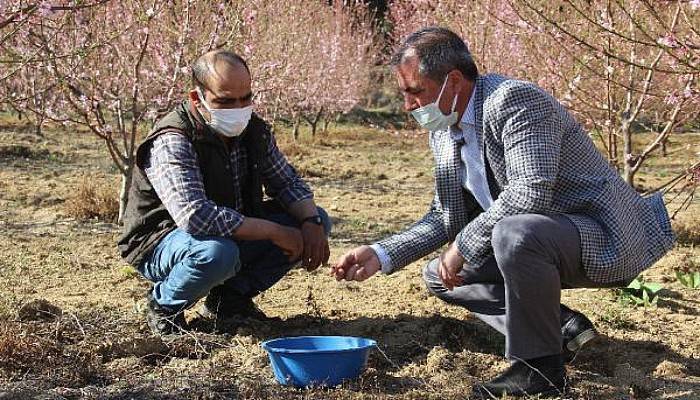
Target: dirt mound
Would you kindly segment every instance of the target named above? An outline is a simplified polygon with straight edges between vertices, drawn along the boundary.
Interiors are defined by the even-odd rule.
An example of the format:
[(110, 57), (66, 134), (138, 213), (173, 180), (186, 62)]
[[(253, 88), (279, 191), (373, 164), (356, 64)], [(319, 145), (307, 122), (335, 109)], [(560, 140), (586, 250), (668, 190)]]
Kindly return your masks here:
[(62, 311), (60, 308), (43, 299), (36, 299), (27, 303), (20, 308), (18, 312), (18, 317), (20, 321), (51, 321), (61, 317)]

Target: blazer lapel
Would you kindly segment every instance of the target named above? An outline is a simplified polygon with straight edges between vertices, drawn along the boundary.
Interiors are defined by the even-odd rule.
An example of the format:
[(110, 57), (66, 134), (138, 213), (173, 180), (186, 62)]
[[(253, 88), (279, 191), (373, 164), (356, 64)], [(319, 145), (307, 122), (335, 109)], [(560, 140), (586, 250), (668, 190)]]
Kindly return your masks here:
[(497, 199), (500, 194), (501, 190), (491, 166), (487, 156), (486, 144), (483, 132), (483, 105), (485, 93), (484, 92), (485, 78), (481, 76), (475, 81), (474, 96), (475, 128), (480, 151), (483, 159), (486, 175), (490, 193), (493, 199)]

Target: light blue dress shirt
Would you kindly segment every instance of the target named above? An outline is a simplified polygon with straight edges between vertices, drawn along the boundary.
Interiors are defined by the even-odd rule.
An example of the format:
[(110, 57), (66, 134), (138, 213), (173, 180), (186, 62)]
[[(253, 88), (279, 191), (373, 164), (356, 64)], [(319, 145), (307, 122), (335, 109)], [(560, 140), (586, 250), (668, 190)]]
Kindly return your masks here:
[[(489, 189), (481, 145), (477, 141), (475, 121), (475, 113), (472, 93), (465, 112), (456, 127), (449, 127), (451, 138), (462, 145), (460, 151), (460, 157), (462, 161), (461, 170), (462, 186), (467, 190), (473, 194), (476, 200), (485, 211), (492, 205), (493, 199)], [(386, 251), (380, 245), (376, 244), (369, 245), (376, 253), (381, 265), (381, 269), (382, 273), (390, 273), (393, 269), (391, 260)]]

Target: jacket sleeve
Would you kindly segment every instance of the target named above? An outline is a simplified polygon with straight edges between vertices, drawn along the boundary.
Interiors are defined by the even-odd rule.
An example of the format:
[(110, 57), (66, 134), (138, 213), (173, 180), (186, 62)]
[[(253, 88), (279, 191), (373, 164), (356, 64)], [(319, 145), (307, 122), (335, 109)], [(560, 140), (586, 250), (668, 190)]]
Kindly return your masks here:
[(494, 227), (500, 220), (513, 215), (529, 213), (546, 213), (552, 204), (553, 188), (557, 177), (562, 135), (561, 121), (557, 114), (551, 97), (533, 85), (519, 84), (497, 90), (484, 103), (484, 130), (489, 129), (500, 135), (504, 149), (507, 183), (502, 192), (489, 209), (482, 213), (465, 226), (458, 234), (455, 241), (467, 265), (480, 267), (492, 254), (491, 237)]
[[(383, 272), (388, 273), (402, 268), (426, 255), (431, 253), (447, 243), (448, 237), (444, 224), (443, 215), (443, 211), (435, 187), (435, 194), (428, 211), (422, 218), (405, 230), (401, 232), (379, 241), (375, 244), (381, 246), (390, 259), (390, 271), (385, 271), (383, 267)], [(433, 140), (431, 135), (430, 145), (435, 155), (435, 150)]]
[(377, 242), (387, 253), (391, 261), (391, 272), (395, 271), (431, 253), (447, 243), (448, 237), (444, 227), (442, 216), (442, 210), (437, 199), (434, 199), (428, 212), (418, 221), (404, 231)]

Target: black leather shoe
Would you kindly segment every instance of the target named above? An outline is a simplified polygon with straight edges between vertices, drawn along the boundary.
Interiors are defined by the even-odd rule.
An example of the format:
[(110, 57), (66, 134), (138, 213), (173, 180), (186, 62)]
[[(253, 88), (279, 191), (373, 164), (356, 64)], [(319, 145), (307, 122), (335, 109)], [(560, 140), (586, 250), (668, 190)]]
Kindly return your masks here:
[(473, 394), (478, 397), (488, 399), (500, 398), (504, 395), (515, 396), (545, 396), (564, 395), (566, 379), (563, 361), (560, 354), (527, 360), (514, 362), (505, 372), (488, 382), (476, 385), (473, 390)]
[(561, 309), (561, 317), (563, 344), (563, 350), (562, 355), (566, 364), (574, 360), (577, 354), (583, 346), (595, 338), (597, 334), (592, 322), (586, 316), (579, 312), (570, 309), (562, 304)]
[(182, 334), (187, 328), (187, 324), (182, 310), (178, 311), (170, 310), (158, 304), (150, 292), (147, 296), (147, 304), (146, 321), (152, 333), (161, 336), (169, 336)]

